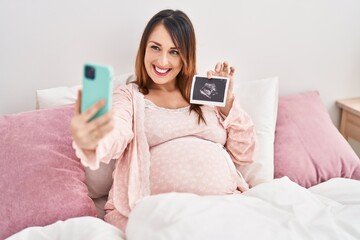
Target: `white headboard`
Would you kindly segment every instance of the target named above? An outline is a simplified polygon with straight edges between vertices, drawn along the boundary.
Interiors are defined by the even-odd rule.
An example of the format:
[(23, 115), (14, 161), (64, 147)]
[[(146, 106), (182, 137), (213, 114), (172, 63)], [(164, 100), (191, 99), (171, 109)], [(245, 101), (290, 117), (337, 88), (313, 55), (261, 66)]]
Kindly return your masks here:
[(280, 0), (270, 0), (247, 1), (243, 0), (201, 1), (151, 0), (153, 1), (83, 0), (73, 1), (69, 0), (57, 1), (34, 0), (30, 1), (13, 0), (0, 2), (0, 74), (1, 88), (0, 115), (35, 109), (35, 90), (60, 86), (71, 86), (81, 83), (81, 67), (84, 62), (92, 61), (114, 65), (115, 74), (133, 71), (135, 57), (141, 34), (148, 20), (158, 11), (165, 8), (180, 9), (186, 12), (192, 20), (197, 33), (198, 72), (203, 73), (214, 66), (217, 61), (227, 60), (237, 68), (236, 76), (238, 81), (244, 81), (267, 77), (279, 76), (280, 84), (280, 94), (284, 95), (307, 90), (318, 90), (335, 124), (339, 122), (339, 112), (334, 103), (337, 98), (360, 96), (360, 1), (354, 0), (337, 1), (317, 0), (310, 1)]

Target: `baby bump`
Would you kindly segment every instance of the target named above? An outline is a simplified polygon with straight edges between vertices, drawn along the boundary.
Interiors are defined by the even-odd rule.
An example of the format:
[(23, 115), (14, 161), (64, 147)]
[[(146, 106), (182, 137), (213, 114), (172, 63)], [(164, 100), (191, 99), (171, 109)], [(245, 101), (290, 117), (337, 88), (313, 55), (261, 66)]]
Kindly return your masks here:
[(226, 152), (216, 144), (212, 142), (194, 137), (186, 137), (172, 140), (150, 148), (151, 159), (150, 178), (151, 190), (151, 194), (156, 194), (170, 192), (189, 192), (204, 195), (233, 193), (236, 190), (237, 186), (233, 171), (230, 166), (225, 156)]

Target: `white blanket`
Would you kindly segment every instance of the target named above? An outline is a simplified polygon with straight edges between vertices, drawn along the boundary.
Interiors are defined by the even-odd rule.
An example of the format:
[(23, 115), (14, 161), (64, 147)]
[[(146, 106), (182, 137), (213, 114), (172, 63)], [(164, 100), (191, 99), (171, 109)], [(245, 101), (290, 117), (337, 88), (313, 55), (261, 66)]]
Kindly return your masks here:
[(183, 194), (175, 193), (153, 196), (143, 200), (130, 215), (126, 236), (130, 240), (157, 239), (200, 239), (213, 240), (223, 239), (227, 240), (238, 239), (283, 239), (287, 240), (294, 239), (318, 240), (325, 239), (360, 239), (360, 181), (345, 179), (333, 179), (310, 189), (302, 188), (285, 177), (258, 186), (241, 195), (202, 197), (191, 194)]
[[(308, 189), (302, 188), (285, 177), (259, 185), (240, 195), (216, 196), (201, 197), (193, 194), (181, 193), (171, 193), (152, 196), (143, 199), (131, 213), (128, 224), (126, 234), (127, 240), (141, 240), (204, 239), (208, 240), (217, 239), (231, 240), (236, 239), (308, 239), (360, 239), (360, 181), (336, 178)], [(99, 219), (88, 217), (83, 217), (61, 221), (45, 227), (32, 227), (24, 230), (12, 236), (9, 240), (42, 239), (84, 239), (95, 240), (99, 239), (116, 240), (124, 240), (125, 236), (121, 231)]]
[(7, 240), (70, 240), (74, 239), (81, 240), (79, 239), (90, 240), (125, 240), (125, 236), (123, 232), (119, 229), (109, 224), (98, 218), (92, 217), (79, 217), (75, 218), (72, 218), (65, 221), (59, 221), (53, 224), (43, 227), (30, 227), (23, 230), (7, 238)]

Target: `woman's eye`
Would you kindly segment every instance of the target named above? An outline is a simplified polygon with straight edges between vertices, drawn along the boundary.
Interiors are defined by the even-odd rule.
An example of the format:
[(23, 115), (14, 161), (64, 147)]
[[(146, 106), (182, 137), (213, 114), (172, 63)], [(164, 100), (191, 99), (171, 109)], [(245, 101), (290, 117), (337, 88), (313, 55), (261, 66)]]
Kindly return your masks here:
[(179, 55), (179, 51), (175, 50), (173, 50), (169, 52), (173, 55)]
[(152, 48), (152, 49), (156, 51), (159, 51), (161, 49), (157, 46), (154, 45), (150, 47)]

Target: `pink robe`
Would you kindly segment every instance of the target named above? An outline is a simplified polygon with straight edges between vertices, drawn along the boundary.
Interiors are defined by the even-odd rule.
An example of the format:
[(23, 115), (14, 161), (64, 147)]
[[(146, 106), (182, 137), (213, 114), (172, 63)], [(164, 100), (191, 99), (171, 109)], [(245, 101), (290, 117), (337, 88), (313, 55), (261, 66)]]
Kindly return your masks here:
[[(73, 143), (77, 156), (80, 158), (83, 165), (93, 169), (99, 168), (100, 161), (107, 163), (112, 159), (118, 159), (115, 165), (115, 169), (113, 173), (113, 185), (110, 191), (108, 201), (105, 206), (106, 214), (104, 220), (124, 230), (127, 222), (127, 218), (130, 212), (143, 197), (150, 195), (150, 153), (144, 127), (145, 104), (144, 97), (139, 91), (135, 84), (130, 84), (121, 86), (114, 91), (113, 100), (113, 104), (115, 125), (114, 130), (101, 140), (96, 150), (96, 154), (91, 155), (81, 150)], [(233, 106), (228, 116), (224, 119), (215, 107), (215, 110), (220, 122), (227, 131), (227, 138), (225, 146), (231, 158), (236, 164), (241, 165), (247, 164), (253, 162), (253, 154), (255, 146), (255, 135), (253, 123), (250, 118), (240, 107), (235, 100)], [(245, 181), (238, 181), (238, 187), (242, 192), (249, 188)]]

